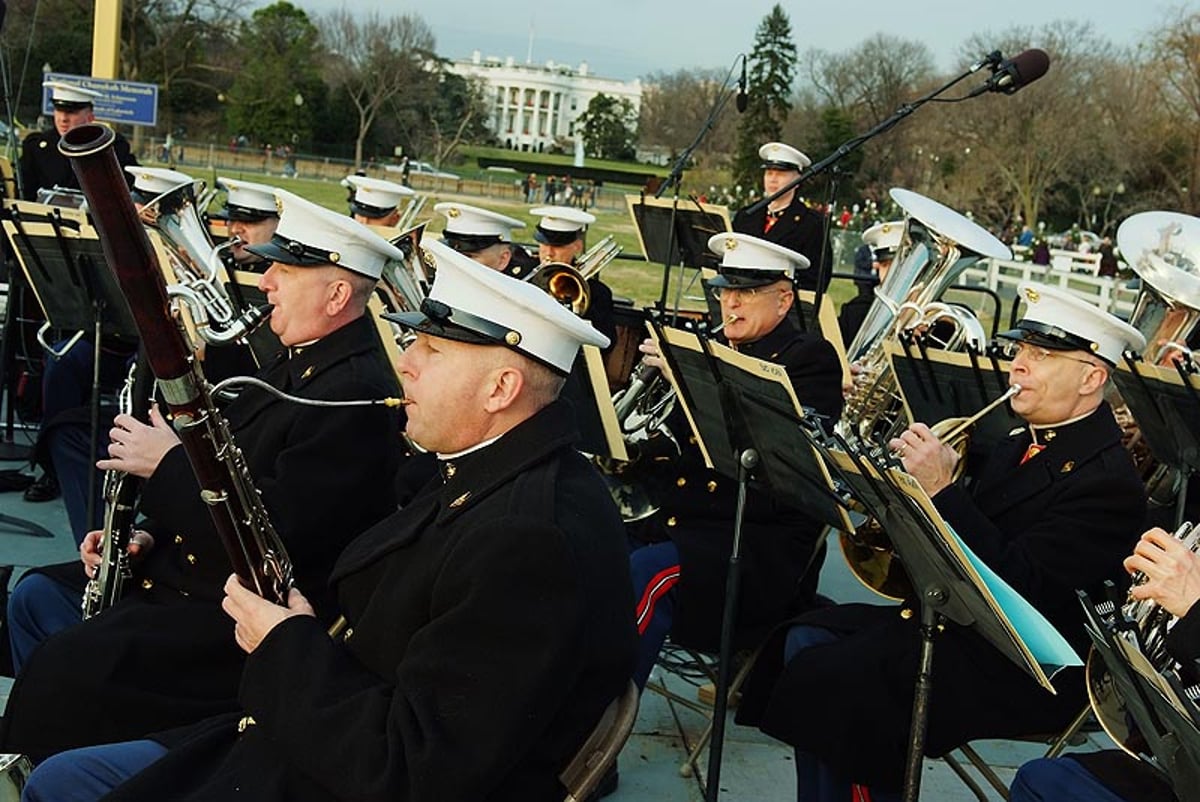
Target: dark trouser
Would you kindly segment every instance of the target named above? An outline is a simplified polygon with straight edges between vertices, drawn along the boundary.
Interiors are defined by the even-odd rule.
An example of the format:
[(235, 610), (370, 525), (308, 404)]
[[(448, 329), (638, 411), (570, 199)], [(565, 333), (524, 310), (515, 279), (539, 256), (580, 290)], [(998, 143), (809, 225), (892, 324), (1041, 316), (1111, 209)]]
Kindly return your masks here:
[(1069, 757), (1053, 759), (1037, 759), (1024, 764), (1019, 770), (1010, 789), (1010, 802), (1125, 802), (1124, 798), (1115, 793), (1102, 783), (1082, 765)]
[(93, 802), (102, 798), (130, 778), (166, 754), (167, 748), (153, 741), (139, 740), (77, 749), (55, 755), (42, 762), (30, 776), (21, 796), (21, 802)]
[[(860, 797), (852, 796), (853, 783), (815, 755), (795, 749), (797, 781), (797, 802), (844, 802)], [(784, 652), (785, 663), (790, 661), (796, 654), (805, 649), (837, 641), (839, 635), (827, 629), (813, 626), (794, 626), (788, 631)], [(901, 794), (872, 788), (868, 797), (874, 802), (898, 802)]]
[(47, 638), (58, 632), (82, 621), (81, 595), (74, 589), (62, 584), (43, 574), (32, 573), (22, 577), (10, 595), (7, 608), (7, 619), (13, 656), (14, 671), (18, 673), (35, 649)]
[(637, 548), (630, 554), (630, 566), (633, 586), (638, 595), (636, 618), (639, 636), (639, 643), (633, 679), (640, 689), (644, 688), (663, 644), (670, 633), (673, 624), (677, 593), (675, 589), (680, 577), (680, 559), (678, 550), (674, 543), (667, 541)]

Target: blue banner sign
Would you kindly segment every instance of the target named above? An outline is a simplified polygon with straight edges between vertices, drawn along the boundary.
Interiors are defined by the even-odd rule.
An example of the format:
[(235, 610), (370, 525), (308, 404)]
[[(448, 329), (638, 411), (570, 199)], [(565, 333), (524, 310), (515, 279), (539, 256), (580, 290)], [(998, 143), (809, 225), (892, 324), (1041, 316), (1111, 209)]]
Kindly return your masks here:
[[(157, 125), (158, 88), (157, 84), (95, 78), (61, 73), (44, 73), (44, 81), (62, 81), (101, 93), (102, 97), (96, 100), (94, 107), (96, 118), (109, 122), (153, 127)], [(53, 111), (50, 89), (43, 86), (43, 113), (50, 115)]]

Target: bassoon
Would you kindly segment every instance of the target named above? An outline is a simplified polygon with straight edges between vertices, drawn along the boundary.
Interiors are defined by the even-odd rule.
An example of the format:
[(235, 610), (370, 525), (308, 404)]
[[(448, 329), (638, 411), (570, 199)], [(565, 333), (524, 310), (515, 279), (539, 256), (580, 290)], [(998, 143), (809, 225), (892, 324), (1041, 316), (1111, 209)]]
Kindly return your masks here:
[[(84, 124), (69, 131), (60, 141), (59, 150), (69, 158), (85, 197), (109, 268), (113, 271), (134, 320), (149, 363), (195, 475), (218, 536), (241, 583), (266, 599), (284, 605), (293, 579), (292, 564), (268, 518), (266, 508), (249, 475), (241, 450), (236, 446), (224, 416), (215, 407), (209, 387), (171, 305), (163, 273), (138, 214), (112, 147), (116, 133), (101, 124)], [(263, 318), (261, 310), (251, 310), (238, 324), (250, 329)]]

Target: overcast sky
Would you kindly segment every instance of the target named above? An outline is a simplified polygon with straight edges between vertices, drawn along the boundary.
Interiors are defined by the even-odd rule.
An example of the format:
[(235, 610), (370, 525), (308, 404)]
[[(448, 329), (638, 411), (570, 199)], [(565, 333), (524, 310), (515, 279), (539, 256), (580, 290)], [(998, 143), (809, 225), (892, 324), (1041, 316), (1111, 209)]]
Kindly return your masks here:
[[(467, 59), (476, 48), (488, 55), (526, 60), (533, 27), (533, 62), (587, 63), (594, 74), (627, 80), (677, 68), (730, 66), (739, 53), (751, 50), (756, 27), (776, 0), (449, 0), (291, 0), (295, 5), (317, 14), (344, 7), (366, 14), (375, 9), (384, 15), (416, 13), (432, 26), (440, 56)], [(1179, 1), (1116, 2), (1112, 0), (993, 0), (973, 3), (962, 0), (918, 0), (908, 3), (878, 0), (812, 0), (782, 4), (789, 16), (799, 52), (816, 47), (835, 52), (847, 50), (879, 32), (926, 43), (942, 71), (954, 66), (965, 41), (974, 34), (1000, 33), (1018, 25), (1035, 28), (1060, 19), (1089, 19), (1099, 33), (1120, 45), (1132, 44), (1163, 22), (1168, 11), (1185, 4)]]

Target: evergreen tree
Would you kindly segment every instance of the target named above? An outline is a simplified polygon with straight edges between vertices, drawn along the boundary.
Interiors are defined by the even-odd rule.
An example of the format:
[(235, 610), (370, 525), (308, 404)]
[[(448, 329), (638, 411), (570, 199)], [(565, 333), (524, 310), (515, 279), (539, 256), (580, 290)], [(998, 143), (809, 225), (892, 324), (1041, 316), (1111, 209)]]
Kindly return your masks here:
[(791, 107), (791, 94), (797, 54), (789, 19), (780, 5), (776, 4), (760, 24), (756, 32), (754, 47), (749, 57), (748, 102), (746, 110), (739, 120), (737, 150), (734, 163), (734, 182), (744, 188), (760, 187), (760, 162), (758, 148), (766, 142), (778, 140)]
[(242, 52), (246, 54), (242, 67), (228, 94), (227, 126), (231, 135), (246, 135), (257, 144), (307, 144), (311, 139), (314, 119), (323, 114), (327, 105), (327, 91), (318, 71), (319, 35), (317, 28), (302, 9), (282, 0), (254, 12), (249, 22), (243, 25), (239, 38)]
[(580, 116), (576, 124), (575, 136), (583, 136), (587, 155), (603, 159), (629, 160), (634, 158), (637, 115), (628, 99), (619, 99), (600, 93), (592, 98), (585, 113)]

